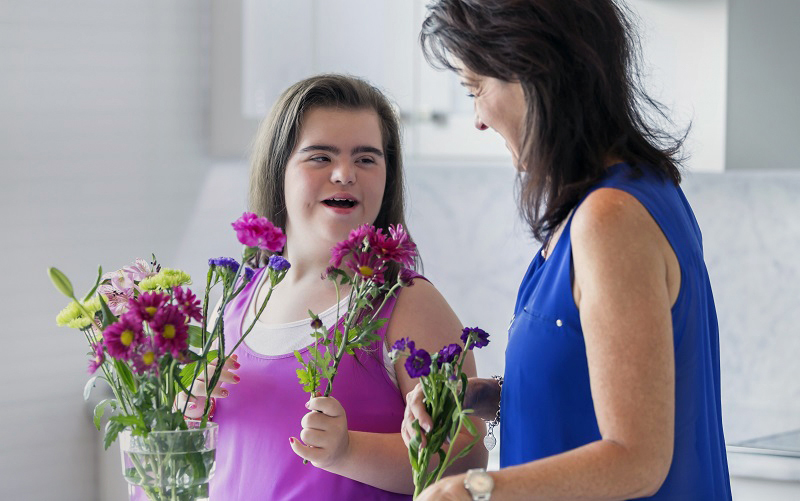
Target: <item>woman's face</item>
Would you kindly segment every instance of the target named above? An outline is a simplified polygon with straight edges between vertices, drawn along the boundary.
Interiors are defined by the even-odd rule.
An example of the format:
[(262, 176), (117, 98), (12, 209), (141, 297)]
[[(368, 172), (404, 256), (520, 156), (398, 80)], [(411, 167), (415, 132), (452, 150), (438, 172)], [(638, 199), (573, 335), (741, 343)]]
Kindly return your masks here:
[(284, 185), (287, 212), (286, 231), (291, 245), (324, 245), (327, 250), (335, 243), (346, 238), (351, 230), (362, 224), (374, 222), (380, 210), (386, 182), (386, 166), (379, 117), (374, 110), (345, 110), (336, 108), (316, 107), (305, 112), (297, 144), (287, 163)]
[(525, 97), (521, 86), (518, 82), (512, 83), (477, 74), (462, 65), (458, 71), (462, 84), (467, 90), (474, 103), (475, 127), (480, 130), (493, 129), (505, 139), (506, 145), (512, 155), (514, 163), (518, 170), (524, 170), (524, 166), (519, 166), (519, 156), (522, 143), (522, 133), (526, 110)]

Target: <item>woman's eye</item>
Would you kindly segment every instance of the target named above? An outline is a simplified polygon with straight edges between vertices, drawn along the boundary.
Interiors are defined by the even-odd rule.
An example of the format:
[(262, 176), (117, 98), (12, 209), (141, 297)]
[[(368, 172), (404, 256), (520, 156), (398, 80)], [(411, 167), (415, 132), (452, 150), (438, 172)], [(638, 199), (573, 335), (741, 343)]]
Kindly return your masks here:
[(359, 163), (375, 164), (376, 163), (374, 159), (369, 157), (365, 157), (358, 160)]
[(326, 162), (330, 160), (328, 157), (324, 156), (315, 156), (310, 158), (310, 160), (314, 162)]
[(472, 93), (470, 93), (466, 94), (467, 97), (471, 99), (474, 99), (475, 97), (476, 96)]

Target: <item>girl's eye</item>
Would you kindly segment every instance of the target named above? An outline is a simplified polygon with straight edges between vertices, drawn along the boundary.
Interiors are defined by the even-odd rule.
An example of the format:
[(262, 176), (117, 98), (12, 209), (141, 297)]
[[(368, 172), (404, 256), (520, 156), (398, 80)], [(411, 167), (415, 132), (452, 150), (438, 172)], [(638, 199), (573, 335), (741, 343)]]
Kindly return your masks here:
[(328, 157), (324, 156), (315, 156), (310, 158), (310, 160), (314, 162), (327, 162), (331, 160)]
[(358, 160), (359, 163), (375, 164), (376, 163), (374, 159), (370, 157), (365, 157)]

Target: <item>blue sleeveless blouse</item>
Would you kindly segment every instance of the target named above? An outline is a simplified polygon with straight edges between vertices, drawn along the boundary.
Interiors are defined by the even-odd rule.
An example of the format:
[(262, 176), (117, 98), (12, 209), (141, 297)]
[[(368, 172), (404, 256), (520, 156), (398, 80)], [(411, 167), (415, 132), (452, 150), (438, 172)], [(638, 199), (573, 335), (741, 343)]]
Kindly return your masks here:
[[(584, 341), (578, 310), (573, 299), (571, 279), (572, 253), (570, 236), (571, 216), (547, 261), (537, 252), (520, 286), (508, 340), (501, 406), (501, 467), (517, 465), (564, 452), (601, 439), (593, 405)], [(730, 500), (731, 494), (721, 416), (718, 325), (710, 283), (703, 256), (702, 237), (693, 213), (680, 188), (646, 168), (638, 178), (628, 164), (618, 164), (608, 169), (606, 176), (587, 193), (605, 187), (619, 189), (632, 195), (648, 210), (673, 248), (681, 268), (681, 286), (672, 314), (675, 361), (675, 439), (673, 459), (667, 478), (658, 492), (649, 499), (666, 500)]]

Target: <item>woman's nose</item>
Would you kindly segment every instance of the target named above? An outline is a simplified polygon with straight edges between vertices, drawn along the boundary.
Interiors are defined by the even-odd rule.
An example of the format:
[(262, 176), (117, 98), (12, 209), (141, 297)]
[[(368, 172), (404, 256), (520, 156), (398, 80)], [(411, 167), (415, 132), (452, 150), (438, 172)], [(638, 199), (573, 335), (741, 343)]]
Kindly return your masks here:
[(331, 181), (334, 183), (347, 185), (356, 183), (356, 168), (348, 162), (342, 162), (336, 164), (332, 170), (331, 177)]
[(482, 121), (477, 113), (476, 112), (474, 119), (474, 124), (477, 129), (483, 131), (483, 130), (487, 130), (489, 127), (484, 123)]

